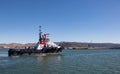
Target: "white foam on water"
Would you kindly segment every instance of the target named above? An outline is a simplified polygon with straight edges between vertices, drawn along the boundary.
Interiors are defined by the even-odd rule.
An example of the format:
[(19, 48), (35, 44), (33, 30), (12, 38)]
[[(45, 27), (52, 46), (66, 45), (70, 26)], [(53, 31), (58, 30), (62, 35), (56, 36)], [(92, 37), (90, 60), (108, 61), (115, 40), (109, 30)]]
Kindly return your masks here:
[(8, 57), (8, 54), (2, 53), (4, 54), (0, 54), (0, 57)]

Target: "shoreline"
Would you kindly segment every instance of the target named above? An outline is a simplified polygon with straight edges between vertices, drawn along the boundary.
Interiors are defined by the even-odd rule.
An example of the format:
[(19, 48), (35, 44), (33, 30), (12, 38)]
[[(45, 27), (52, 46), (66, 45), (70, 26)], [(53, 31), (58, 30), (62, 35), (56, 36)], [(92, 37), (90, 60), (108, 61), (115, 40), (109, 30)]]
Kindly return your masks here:
[[(96, 49), (120, 49), (120, 44), (108, 43), (88, 43), (74, 42), (54, 42), (57, 44), (65, 48), (66, 49), (78, 49), (82, 50), (80, 49), (84, 50), (83, 49), (87, 50)], [(16, 49), (24, 49), (30, 47), (31, 49), (35, 47), (34, 46), (37, 44), (35, 43), (28, 43), (24, 44), (18, 43), (11, 43), (7, 44), (0, 44), (0, 49), (11, 49), (9, 48)]]

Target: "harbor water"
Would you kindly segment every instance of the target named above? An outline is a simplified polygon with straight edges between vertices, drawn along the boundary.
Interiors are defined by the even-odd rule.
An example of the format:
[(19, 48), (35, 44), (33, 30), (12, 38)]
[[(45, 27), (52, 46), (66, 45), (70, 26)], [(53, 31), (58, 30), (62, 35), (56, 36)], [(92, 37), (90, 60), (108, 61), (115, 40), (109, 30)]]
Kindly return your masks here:
[(52, 55), (36, 56), (20, 56), (8, 57), (7, 51), (9, 51), (6, 49), (0, 49), (0, 74), (120, 74), (120, 50), (118, 49), (114, 49), (110, 50), (108, 49), (101, 50), (103, 49), (97, 50), (63, 50), (63, 52), (61, 54), (57, 55), (57, 54)]

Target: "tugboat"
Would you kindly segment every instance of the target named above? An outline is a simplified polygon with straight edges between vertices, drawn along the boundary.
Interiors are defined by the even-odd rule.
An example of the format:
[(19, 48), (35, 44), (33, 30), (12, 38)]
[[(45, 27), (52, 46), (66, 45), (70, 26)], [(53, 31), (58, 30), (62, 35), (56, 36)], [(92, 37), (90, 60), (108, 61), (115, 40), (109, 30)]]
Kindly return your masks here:
[(13, 56), (26, 55), (35, 55), (48, 54), (59, 54), (61, 51), (62, 53), (63, 47), (58, 45), (53, 42), (51, 42), (49, 38), (49, 34), (42, 34), (41, 30), (41, 26), (39, 26), (39, 41), (37, 43), (32, 49), (28, 48), (22, 49), (9, 49), (8, 52), (8, 56)]

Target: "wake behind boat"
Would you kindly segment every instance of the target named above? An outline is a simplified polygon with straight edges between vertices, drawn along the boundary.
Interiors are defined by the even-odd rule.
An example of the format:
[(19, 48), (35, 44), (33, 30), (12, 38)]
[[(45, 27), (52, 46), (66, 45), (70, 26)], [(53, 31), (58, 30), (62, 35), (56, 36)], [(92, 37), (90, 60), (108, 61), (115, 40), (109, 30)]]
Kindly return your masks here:
[(47, 54), (57, 54), (61, 52), (62, 52), (63, 49), (64, 48), (58, 45), (53, 42), (51, 42), (49, 38), (49, 34), (42, 34), (41, 29), (41, 25), (39, 28), (39, 40), (35, 46), (33, 47), (35, 48), (30, 49), (29, 47), (24, 49), (9, 49), (8, 52), (8, 56), (12, 56), (23, 55), (34, 55)]

